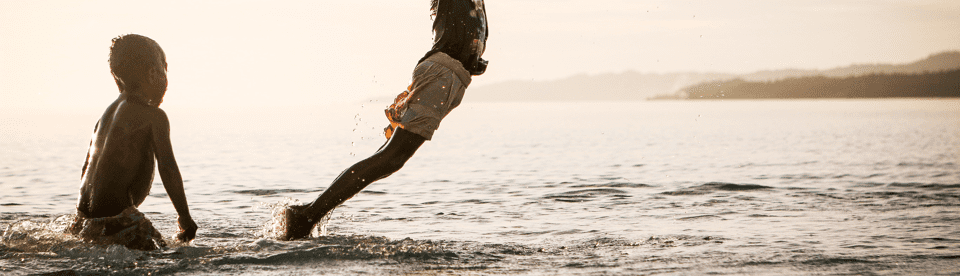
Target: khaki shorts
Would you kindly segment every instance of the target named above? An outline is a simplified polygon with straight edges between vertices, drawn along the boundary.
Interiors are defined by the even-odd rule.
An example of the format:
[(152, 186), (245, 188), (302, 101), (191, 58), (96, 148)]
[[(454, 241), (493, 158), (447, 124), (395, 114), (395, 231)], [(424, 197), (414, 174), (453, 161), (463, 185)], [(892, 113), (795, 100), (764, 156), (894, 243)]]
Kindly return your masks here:
[[(412, 85), (397, 98), (394, 105), (387, 109), (387, 115), (394, 127), (399, 126), (408, 131), (418, 134), (427, 140), (431, 139), (433, 134), (439, 127), (441, 120), (460, 104), (467, 86), (455, 72), (440, 62), (429, 59), (418, 64), (414, 71)], [(393, 127), (388, 127), (391, 131)]]

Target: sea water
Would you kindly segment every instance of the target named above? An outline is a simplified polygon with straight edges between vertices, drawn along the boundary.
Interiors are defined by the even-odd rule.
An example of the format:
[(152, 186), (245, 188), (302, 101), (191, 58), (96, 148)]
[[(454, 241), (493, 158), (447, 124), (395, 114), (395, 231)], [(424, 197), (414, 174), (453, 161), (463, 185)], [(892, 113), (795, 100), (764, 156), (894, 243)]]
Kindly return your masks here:
[[(235, 110), (166, 109), (171, 121), (173, 144), (193, 217), (200, 227), (196, 240), (186, 245), (170, 240), (170, 248), (148, 252), (85, 244), (61, 233), (74, 212), (83, 161), (93, 126), (103, 110), (31, 113), (26, 111), (0, 113), (0, 274), (64, 273), (68, 275), (103, 274), (247, 274), (286, 275), (313, 274), (692, 274), (825, 274), (956, 275), (960, 268), (960, 99), (597, 102), (583, 103), (477, 103), (467, 100), (442, 123), (439, 130), (398, 173), (375, 183), (337, 209), (310, 239), (286, 242), (275, 240), (275, 212), (284, 205), (314, 200), (344, 168), (372, 154), (383, 142), (383, 102), (303, 108)], [(169, 240), (176, 233), (176, 214), (158, 177), (150, 195), (140, 209)]]

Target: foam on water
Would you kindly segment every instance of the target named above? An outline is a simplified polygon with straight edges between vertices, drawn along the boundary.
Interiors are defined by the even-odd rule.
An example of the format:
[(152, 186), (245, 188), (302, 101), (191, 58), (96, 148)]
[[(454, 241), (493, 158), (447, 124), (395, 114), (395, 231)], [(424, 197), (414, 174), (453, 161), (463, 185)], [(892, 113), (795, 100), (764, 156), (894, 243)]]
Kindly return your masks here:
[[(270, 214), (269, 218), (265, 224), (260, 229), (257, 233), (258, 236), (269, 239), (278, 239), (283, 233), (283, 229), (285, 229), (285, 222), (283, 214), (285, 208), (292, 205), (302, 205), (303, 203), (296, 199), (290, 198), (288, 197), (279, 202), (273, 203), (258, 202), (258, 208), (264, 209), (268, 209)], [(324, 217), (311, 231), (311, 236), (316, 237), (321, 236), (326, 234), (326, 224), (329, 220), (329, 217)]]

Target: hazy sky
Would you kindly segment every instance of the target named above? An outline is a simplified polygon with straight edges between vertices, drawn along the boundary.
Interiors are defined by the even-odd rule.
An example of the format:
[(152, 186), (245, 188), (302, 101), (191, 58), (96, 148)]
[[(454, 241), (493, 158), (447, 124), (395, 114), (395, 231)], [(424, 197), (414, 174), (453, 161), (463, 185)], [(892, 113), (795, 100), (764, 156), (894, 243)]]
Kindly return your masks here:
[[(305, 1), (163, 1), (159, 2), (119, 1), (28, 1), (6, 0), (0, 4), (0, 107), (11, 108), (65, 107), (101, 110), (118, 95), (107, 64), (109, 41), (120, 34), (137, 33), (152, 37), (163, 47), (168, 57), (170, 86), (163, 108), (211, 105), (251, 107), (337, 103), (352, 104), (372, 97), (393, 96), (407, 86), (415, 62), (431, 47), (429, 0)], [(474, 78), (474, 86), (510, 80), (551, 80), (582, 73), (708, 71), (737, 73), (786, 68), (822, 69), (858, 63), (899, 63), (913, 61), (937, 52), (960, 49), (960, 1), (807, 0), (771, 1), (505, 0), (487, 0), (491, 33), (485, 58), (491, 61), (486, 75)]]

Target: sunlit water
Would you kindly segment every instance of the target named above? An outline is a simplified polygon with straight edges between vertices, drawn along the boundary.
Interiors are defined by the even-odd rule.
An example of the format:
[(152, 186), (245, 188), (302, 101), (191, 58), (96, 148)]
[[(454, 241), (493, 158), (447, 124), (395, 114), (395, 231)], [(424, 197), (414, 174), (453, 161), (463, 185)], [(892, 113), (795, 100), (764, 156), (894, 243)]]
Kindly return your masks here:
[[(383, 103), (304, 109), (213, 111), (167, 109), (171, 119), (174, 148), (184, 179), (192, 214), (201, 228), (194, 243), (151, 252), (87, 245), (59, 233), (73, 212), (83, 158), (93, 125), (102, 111), (26, 116), (27, 112), (5, 112), (0, 120), (0, 274), (61, 273), (192, 274), (557, 274), (960, 274), (960, 100), (709, 101), (705, 102), (556, 103), (473, 103), (466, 99), (400, 172), (374, 184), (336, 210), (319, 235), (303, 241), (281, 242), (272, 239), (272, 214), (277, 206), (314, 199), (344, 168), (374, 152), (382, 143)], [(151, 195), (140, 208), (166, 236), (174, 236), (176, 214), (157, 176)]]

